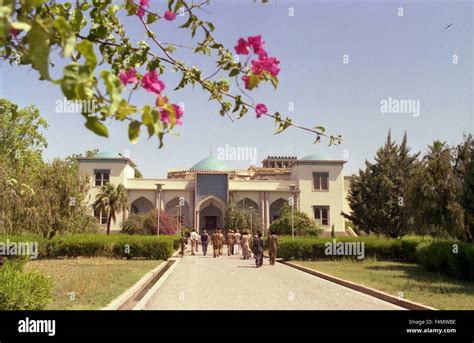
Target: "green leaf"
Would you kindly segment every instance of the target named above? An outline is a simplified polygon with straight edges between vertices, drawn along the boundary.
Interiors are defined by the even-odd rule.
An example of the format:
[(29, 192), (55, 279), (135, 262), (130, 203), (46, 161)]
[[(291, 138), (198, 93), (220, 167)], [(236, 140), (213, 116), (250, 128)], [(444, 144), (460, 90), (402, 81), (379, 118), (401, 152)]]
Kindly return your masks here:
[(107, 137), (108, 137), (108, 130), (107, 128), (98, 118), (94, 117), (88, 117), (85, 125), (87, 128), (95, 133), (100, 136)]
[(138, 141), (140, 132), (141, 123), (138, 121), (133, 120), (129, 125), (128, 131), (129, 139), (131, 143), (135, 143)]
[(97, 65), (97, 61), (95, 53), (93, 49), (93, 45), (89, 40), (85, 39), (78, 44), (77, 44), (76, 48), (82, 55), (86, 59), (86, 63), (92, 70), (95, 69), (96, 65)]
[(76, 37), (70, 25), (64, 17), (58, 17), (55, 19), (54, 26), (58, 31), (60, 35), (61, 39), (61, 43), (63, 47), (63, 57), (70, 57), (75, 48)]
[(251, 75), (249, 76), (248, 89), (251, 90), (258, 86), (260, 80), (257, 76), (253, 75)]
[(34, 69), (38, 70), (42, 79), (50, 79), (48, 68), (49, 68), (50, 39), (49, 34), (43, 22), (36, 18), (33, 22), (30, 30), (27, 37), (30, 48), (29, 52), (32, 60), (32, 65)]
[(21, 30), (25, 32), (27, 32), (31, 29), (31, 25), (27, 23), (23, 22), (13, 22), (12, 24), (11, 22), (11, 27), (16, 29)]
[(101, 73), (101, 77), (102, 77), (106, 86), (107, 92), (110, 98), (109, 114), (113, 114), (117, 111), (119, 106), (122, 99), (121, 94), (123, 87), (118, 77), (107, 70), (103, 70)]
[(325, 132), (325, 128), (322, 126), (315, 126), (314, 129), (319, 131), (323, 133)]

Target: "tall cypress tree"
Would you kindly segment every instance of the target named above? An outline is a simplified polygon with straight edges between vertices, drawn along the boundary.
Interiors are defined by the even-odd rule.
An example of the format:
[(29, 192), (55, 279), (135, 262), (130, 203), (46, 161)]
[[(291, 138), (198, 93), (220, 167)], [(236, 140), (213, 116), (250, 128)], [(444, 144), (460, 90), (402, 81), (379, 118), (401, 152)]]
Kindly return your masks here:
[(362, 230), (392, 237), (397, 237), (407, 229), (410, 211), (406, 205), (406, 193), (412, 176), (417, 155), (411, 155), (407, 143), (407, 138), (405, 133), (401, 147), (392, 141), (390, 130), (385, 143), (376, 153), (375, 163), (366, 162), (366, 170), (359, 170), (359, 175), (352, 178), (348, 197), (349, 204), (352, 210), (352, 214), (343, 214)]
[(474, 160), (472, 157), (469, 163), (466, 167), (464, 178), (464, 185), (461, 196), (461, 204), (465, 211), (466, 220), (465, 221), (465, 232), (466, 230), (468, 240), (473, 241), (474, 239)]

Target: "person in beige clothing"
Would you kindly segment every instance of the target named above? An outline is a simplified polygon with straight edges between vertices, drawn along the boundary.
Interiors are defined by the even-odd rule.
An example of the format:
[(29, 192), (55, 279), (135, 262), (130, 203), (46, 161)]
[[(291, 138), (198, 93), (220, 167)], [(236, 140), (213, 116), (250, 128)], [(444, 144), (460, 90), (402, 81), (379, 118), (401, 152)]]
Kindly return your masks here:
[(250, 245), (250, 238), (246, 230), (242, 234), (241, 239), (241, 243), (243, 259), (249, 259), (251, 258)]
[(219, 256), (223, 254), (223, 247), (225, 243), (225, 240), (224, 235), (221, 230), (220, 228), (217, 229), (219, 241)]
[(275, 265), (275, 261), (277, 253), (278, 245), (278, 239), (277, 235), (272, 232), (271, 231), (268, 240), (269, 257), (270, 261), (270, 265)]

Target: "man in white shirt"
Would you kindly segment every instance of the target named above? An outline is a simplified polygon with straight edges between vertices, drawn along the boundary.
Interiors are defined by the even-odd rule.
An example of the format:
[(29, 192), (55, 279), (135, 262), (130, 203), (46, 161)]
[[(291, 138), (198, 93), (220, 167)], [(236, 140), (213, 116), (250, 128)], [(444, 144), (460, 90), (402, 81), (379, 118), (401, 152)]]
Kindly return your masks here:
[(195, 230), (196, 229), (193, 229), (190, 236), (191, 242), (191, 249), (192, 255), (195, 255), (195, 251), (196, 253), (198, 251), (199, 237), (199, 236)]

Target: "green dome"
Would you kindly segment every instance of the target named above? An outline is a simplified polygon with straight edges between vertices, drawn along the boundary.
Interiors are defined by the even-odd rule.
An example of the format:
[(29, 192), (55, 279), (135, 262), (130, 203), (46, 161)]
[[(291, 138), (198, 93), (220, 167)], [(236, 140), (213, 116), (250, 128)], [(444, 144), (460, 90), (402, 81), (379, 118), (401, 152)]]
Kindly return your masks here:
[(122, 157), (117, 153), (114, 153), (106, 151), (102, 151), (97, 154), (96, 157), (103, 158), (118, 158)]
[(327, 160), (327, 157), (324, 155), (315, 153), (306, 156), (301, 159), (302, 160), (310, 161)]
[(190, 171), (224, 171), (228, 170), (227, 166), (221, 161), (216, 158), (212, 156), (208, 156), (210, 157), (205, 158), (194, 165), (190, 168)]

